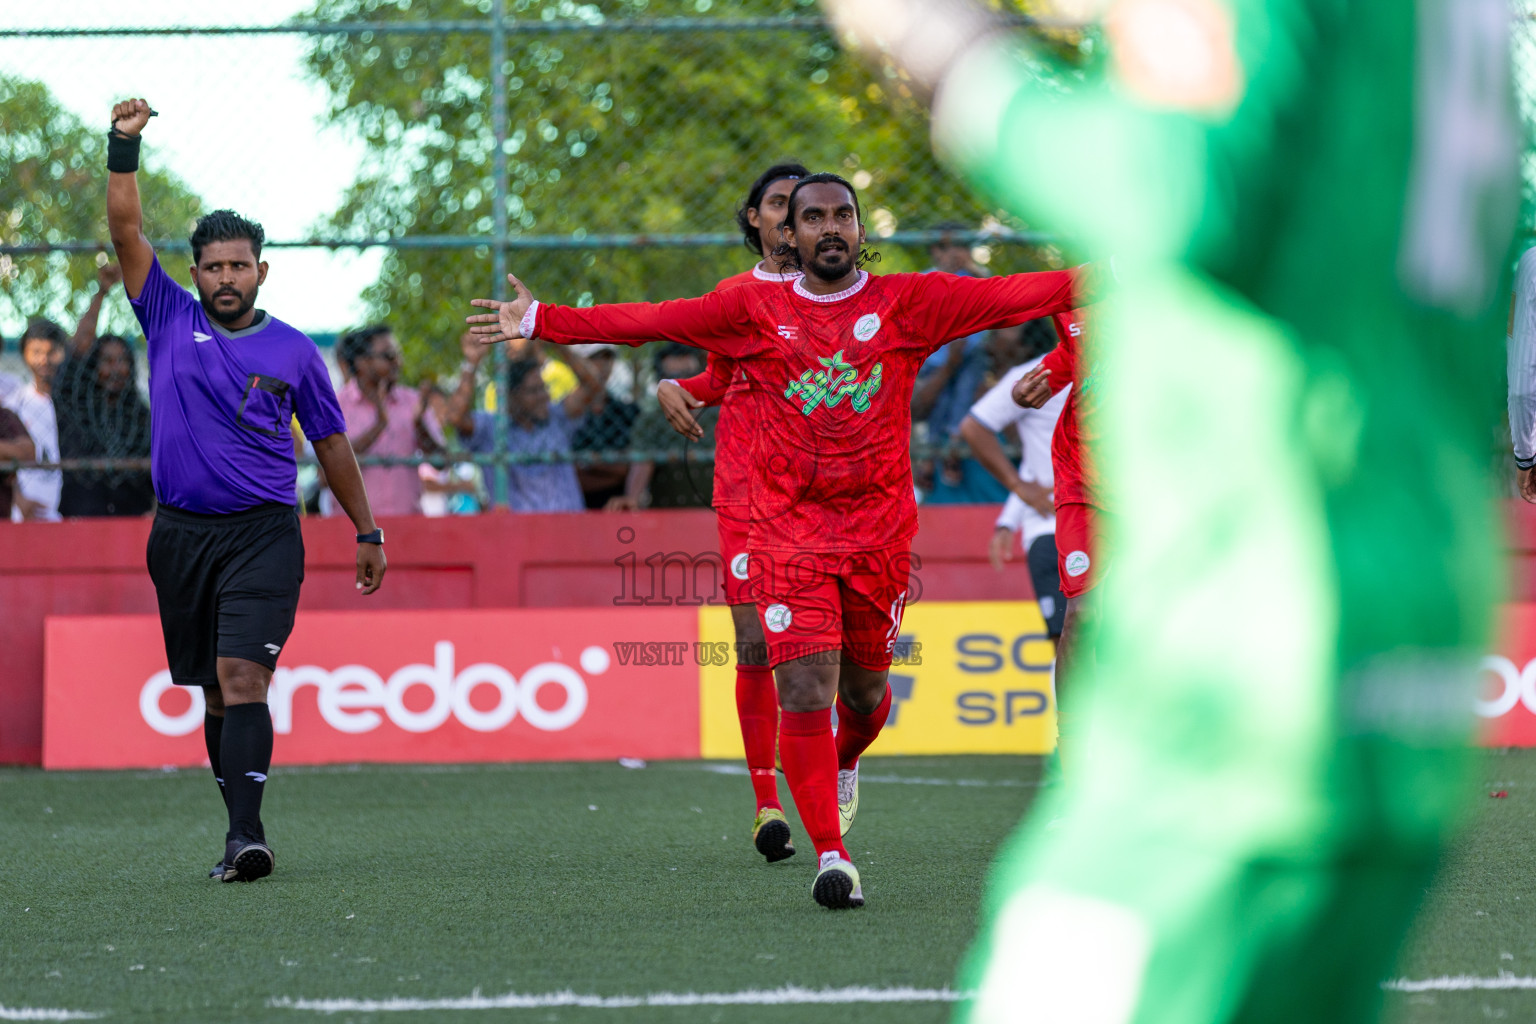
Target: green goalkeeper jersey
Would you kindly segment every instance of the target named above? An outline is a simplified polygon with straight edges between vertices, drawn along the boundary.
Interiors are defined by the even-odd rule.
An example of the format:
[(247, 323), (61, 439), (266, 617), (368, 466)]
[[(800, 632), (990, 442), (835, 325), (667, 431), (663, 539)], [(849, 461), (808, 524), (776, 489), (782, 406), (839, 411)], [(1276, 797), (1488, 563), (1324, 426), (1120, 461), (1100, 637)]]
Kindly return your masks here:
[(1094, 85), (1043, 88), (1038, 65), (995, 39), (969, 52), (939, 87), (935, 140), (954, 163), (1018, 214), (1113, 259), (1119, 284), (1094, 323), (1103, 386), (1094, 456), (1118, 506), (1096, 673), (1072, 700), (1086, 729), (1068, 779), (1000, 857), (965, 983), (979, 993), (961, 1012), (969, 1021), (1365, 1021), (1461, 802), (1476, 660), (1497, 594), (1499, 535), (1489, 471), (1501, 392), (1502, 312), (1517, 200), (1506, 8), (1500, 0), (1120, 0), (1106, 29), (1107, 57)]

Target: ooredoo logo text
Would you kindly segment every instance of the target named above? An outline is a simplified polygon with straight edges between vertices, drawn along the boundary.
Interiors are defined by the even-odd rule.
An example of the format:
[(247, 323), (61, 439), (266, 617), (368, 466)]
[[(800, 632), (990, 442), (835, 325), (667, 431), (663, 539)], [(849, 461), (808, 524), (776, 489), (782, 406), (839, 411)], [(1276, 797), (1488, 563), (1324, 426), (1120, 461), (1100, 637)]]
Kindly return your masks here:
[(1517, 704), (1523, 704), (1530, 713), (1536, 714), (1536, 658), (1529, 661), (1522, 667), (1515, 664), (1510, 658), (1500, 655), (1490, 655), (1482, 659), (1481, 668), (1498, 681), (1498, 695), (1476, 701), (1475, 710), (1481, 718), (1499, 718), (1513, 711)]
[[(314, 665), (280, 666), (274, 674), (268, 697), (275, 732), (285, 734), (292, 732), (294, 696), (305, 687), (314, 687), (316, 704), (322, 718), (333, 730), (354, 735), (378, 729), (386, 719), (404, 732), (428, 733), (444, 725), (450, 717), (476, 732), (496, 732), (520, 717), (531, 727), (546, 732), (565, 730), (580, 721), (589, 703), (585, 676), (602, 675), (612, 665), (607, 649), (596, 646), (585, 647), (578, 659), (580, 670), (557, 660), (531, 665), (518, 677), (502, 665), (482, 661), (457, 670), (455, 646), (451, 641), (436, 642), (432, 664), (406, 664), (385, 677), (366, 665), (348, 664), (331, 669)], [(167, 669), (149, 678), (140, 691), (139, 708), (146, 725), (164, 736), (184, 736), (202, 726), (205, 704), (200, 687), (176, 687)], [(173, 689), (184, 689), (191, 696), (191, 706), (179, 713), (167, 713), (162, 706), (163, 695)], [(405, 695), (417, 687), (431, 694), (425, 707), (409, 707)], [(473, 700), (476, 689), (491, 688), (497, 693), (493, 702)], [(549, 688), (560, 691), (559, 701), (539, 695)], [(421, 705), (419, 696), (410, 703)]]

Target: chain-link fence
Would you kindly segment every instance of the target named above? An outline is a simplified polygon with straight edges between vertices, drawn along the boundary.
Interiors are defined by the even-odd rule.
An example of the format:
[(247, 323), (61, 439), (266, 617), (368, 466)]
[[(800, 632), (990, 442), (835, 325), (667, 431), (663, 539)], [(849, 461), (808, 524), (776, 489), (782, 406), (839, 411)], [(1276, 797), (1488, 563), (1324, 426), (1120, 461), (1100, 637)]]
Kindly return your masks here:
[[(517, 467), (574, 463), (587, 505), (625, 498), (633, 466), (684, 466), (677, 501), (707, 493), (709, 450), (654, 429), (658, 352), (590, 353), (606, 382), (594, 392), (565, 360), (533, 349), (521, 354), (541, 363), (532, 378), (502, 352), (469, 371), (466, 407), (459, 334), (468, 296), (503, 294), (509, 269), (540, 295), (574, 304), (696, 295), (755, 262), (734, 216), (758, 171), (787, 158), (845, 174), (859, 187), (871, 238), (886, 271), (924, 269), (935, 239), (960, 240), (989, 272), (1062, 266), (1065, 254), (939, 167), (930, 151), (925, 114), (893, 68), (870, 67), (842, 49), (812, 0), (314, 0), (281, 25), (88, 27), (44, 23), (0, 29), (0, 282), (0, 333), (14, 340), (27, 320), (42, 313), (73, 327), (86, 313), (105, 248), (103, 128), (112, 99), (144, 94), (161, 113), (145, 132), (145, 230), (184, 282), (188, 231), (197, 213), (227, 205), (266, 223), (272, 271), (261, 305), (314, 335), (331, 354), (340, 386), (361, 390), (382, 374), (367, 351), (362, 369), (337, 341), (350, 328), (388, 324), (403, 356), (391, 372), (414, 393), (435, 448), (364, 452), (365, 463), (412, 466), (426, 458), (427, 493), (464, 508), (515, 490)], [(518, 441), (509, 377), (586, 417), (564, 442), (537, 450)], [(1069, 63), (1090, 57), (1097, 37), (1070, 25), (1032, 18), (1049, 5), (1021, 0), (1005, 4), (1042, 47)], [(1536, 0), (1514, 0), (1518, 84), (1528, 121), (1536, 110)], [(968, 353), (956, 379), (978, 388), (1032, 346), (1011, 335), (988, 340)], [(918, 469), (944, 491), (943, 423), (916, 432)], [(102, 330), (139, 337), (119, 288), (102, 311)]]
[[(262, 304), (326, 342), (346, 324), (386, 323), (402, 351), (399, 384), (422, 387), (428, 422), (444, 420), (461, 382), (459, 333), (468, 296), (505, 293), (505, 273), (513, 269), (536, 293), (576, 304), (700, 294), (755, 262), (735, 218), (748, 187), (762, 168), (787, 160), (841, 172), (859, 186), (872, 239), (886, 271), (928, 267), (928, 243), (941, 237), (965, 244), (976, 261), (1001, 272), (1062, 265), (1062, 254), (941, 170), (929, 149), (925, 116), (893, 69), (871, 69), (841, 49), (811, 0), (620, 0), (582, 5), (524, 0), (320, 0), (289, 23), (265, 27), (37, 28), (0, 30), (0, 101), (7, 112), (0, 205), (11, 217), (0, 229), (0, 329), (15, 338), (23, 321), (42, 311), (71, 326), (85, 312), (104, 247), (102, 127), (111, 98), (145, 94), (162, 114), (145, 132), (146, 230), (169, 265), (182, 263), (191, 220), (210, 206), (228, 205), (266, 223), (274, 272)], [(592, 360), (608, 381), (589, 401), (566, 360), (531, 351), (554, 406), (587, 409), (582, 425), (556, 451), (520, 451), (518, 428), (496, 430), (491, 445), (437, 421), (441, 463), (466, 446), (480, 463), (505, 466), (553, 460), (575, 461), (587, 505), (622, 497), (630, 464), (709, 463), (708, 443), (689, 447), (656, 428), (651, 392), (662, 356), (628, 350)], [(289, 280), (348, 279), (332, 252), (368, 252), (370, 274), (308, 324), (279, 305)], [(507, 374), (524, 375), (501, 353), (474, 371), (474, 406), (484, 414), (509, 413)], [(1080, 33), (1041, 26), (1041, 41), (1069, 59), (1078, 53)], [(138, 335), (120, 297), (102, 313), (104, 327)], [(377, 376), (337, 346), (337, 378)], [(295, 144), (292, 125), (307, 96), (314, 121)], [(419, 458), (419, 452), (364, 453), (379, 463)], [(92, 102), (77, 81), (81, 68), (98, 85)], [(984, 352), (968, 357), (986, 376), (995, 362)]]

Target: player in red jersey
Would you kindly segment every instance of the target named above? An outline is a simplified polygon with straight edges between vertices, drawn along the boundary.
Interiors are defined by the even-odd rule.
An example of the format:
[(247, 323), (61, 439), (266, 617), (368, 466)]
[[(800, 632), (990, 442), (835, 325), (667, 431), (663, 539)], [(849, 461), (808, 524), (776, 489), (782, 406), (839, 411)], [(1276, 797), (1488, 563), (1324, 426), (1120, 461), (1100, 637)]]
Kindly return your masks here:
[[(733, 357), (711, 352), (704, 372), (683, 380), (663, 380), (656, 394), (669, 420), (682, 435), (696, 441), (703, 432), (688, 410), (718, 404), (713, 494), (724, 572), (724, 592), (734, 625), (737, 664), (735, 698), (756, 805), (752, 834), (753, 846), (771, 863), (790, 857), (795, 851), (777, 789), (776, 754), (779, 725), (779, 703), (762, 628), (750, 593), (748, 543), (750, 458), (758, 394)], [(720, 281), (716, 291), (756, 281), (787, 282), (798, 276), (798, 271), (784, 272), (769, 254), (779, 243), (788, 200), (795, 183), (810, 173), (802, 164), (786, 163), (769, 167), (753, 184), (736, 218), (746, 245), (761, 258), (753, 268)]]
[[(876, 737), (889, 712), (888, 670), (907, 594), (911, 539), (918, 528), (910, 461), (910, 401), (917, 370), (931, 351), (956, 337), (1074, 308), (1078, 276), (1067, 271), (976, 279), (939, 273), (872, 276), (857, 268), (864, 239), (855, 189), (836, 174), (814, 174), (798, 182), (790, 196), (783, 236), (805, 275), (792, 281), (745, 284), (692, 299), (573, 308), (541, 304), (510, 274), (518, 298), (508, 303), (476, 298), (472, 304), (496, 311), (466, 318), (486, 343), (532, 336), (558, 343), (603, 341), (637, 344), (664, 338), (737, 358), (744, 373), (765, 392), (754, 437), (749, 530), (753, 583), (781, 701), (780, 751), (787, 781), (820, 861), (812, 895), (824, 907), (862, 906), (861, 880), (841, 840), (837, 804), (838, 763), (852, 763)], [(838, 698), (849, 710), (834, 739), (829, 713)]]
[(1060, 684), (1091, 670), (1094, 658), (1092, 636), (1097, 606), (1087, 595), (1102, 580), (1111, 560), (1104, 543), (1105, 500), (1089, 455), (1093, 439), (1085, 423), (1092, 425), (1095, 396), (1093, 362), (1084, 358), (1087, 322), (1083, 309), (1052, 316), (1060, 342), (1034, 370), (1017, 380), (1012, 394), (1018, 405), (1039, 408), (1064, 388), (1073, 384), (1052, 438), (1058, 561), (1062, 590), (1067, 599), (1066, 612), (1056, 651), (1058, 735), (1068, 735), (1060, 720)]

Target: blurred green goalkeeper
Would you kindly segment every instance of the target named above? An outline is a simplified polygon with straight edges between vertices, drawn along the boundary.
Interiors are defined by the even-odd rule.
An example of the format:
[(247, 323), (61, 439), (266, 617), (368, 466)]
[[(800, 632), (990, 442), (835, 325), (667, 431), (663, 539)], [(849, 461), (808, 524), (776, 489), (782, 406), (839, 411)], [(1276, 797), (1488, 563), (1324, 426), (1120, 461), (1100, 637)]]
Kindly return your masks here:
[(828, 4), (841, 29), (933, 91), (935, 144), (957, 168), (1034, 226), (1055, 230), (1093, 257), (1115, 254), (1116, 294), (1094, 317), (1089, 360), (1103, 386), (1093, 457), (1116, 502), (1113, 569), (1103, 583), (1097, 666), (1068, 696), (1081, 729), (1067, 780), (1000, 856), (963, 984), (976, 994), (959, 1015), (972, 1024), (1019, 1020), (1091, 1024), (1373, 1020), (1400, 942), (1462, 808), (1467, 805), (1471, 703), (1500, 573), (1490, 451), (1501, 396), (1502, 318), (1517, 201), (1517, 138), (1509, 83), (1508, 13), (1503, 0), (1127, 0), (1072, 5), (1102, 15), (1105, 56), (1088, 83), (1059, 78), (978, 8), (957, 2), (845, 0)]

